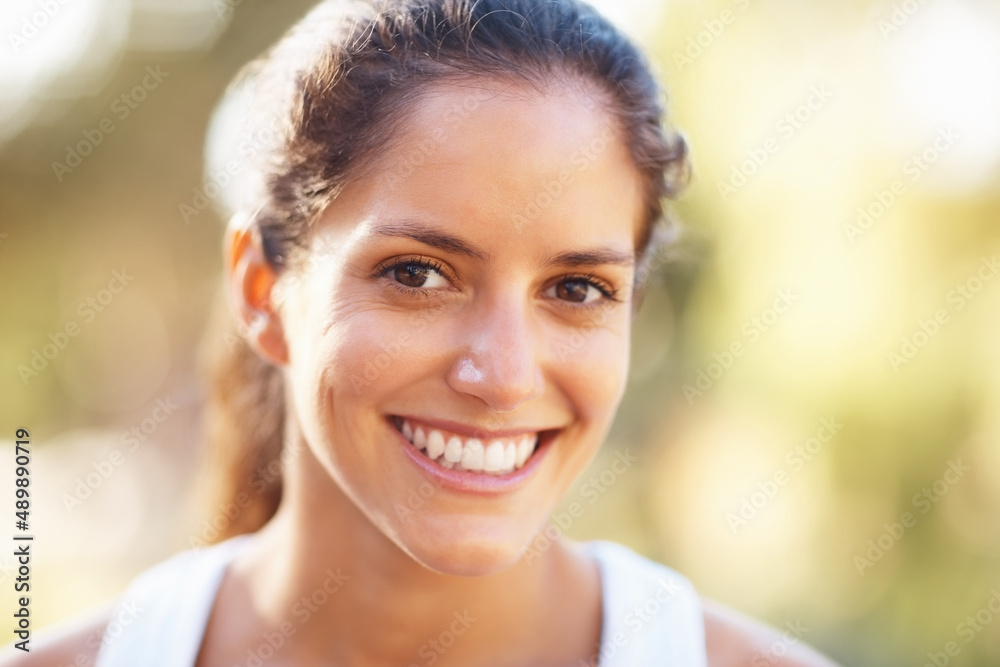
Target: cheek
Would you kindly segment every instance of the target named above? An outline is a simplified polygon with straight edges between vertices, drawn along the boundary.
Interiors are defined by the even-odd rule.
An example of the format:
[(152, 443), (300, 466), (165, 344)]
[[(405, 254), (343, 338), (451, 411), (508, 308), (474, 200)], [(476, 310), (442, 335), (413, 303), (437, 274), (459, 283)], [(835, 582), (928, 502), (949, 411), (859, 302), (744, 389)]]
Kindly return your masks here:
[(387, 313), (374, 310), (349, 317), (326, 334), (328, 351), (325, 358), (318, 361), (334, 371), (327, 379), (338, 397), (348, 402), (363, 398), (377, 398), (388, 394), (425, 374), (442, 350), (439, 339), (434, 335), (427, 316), (418, 314)]
[(380, 516), (416, 484), (399, 462), (379, 450), (387, 441), (380, 434), (389, 432), (383, 418), (398, 397), (403, 396), (433, 368), (432, 352), (441, 352), (433, 343), (434, 337), (421, 335), (431, 328), (415, 314), (395, 313), (357, 302), (339, 304), (325, 312), (316, 313), (302, 329), (311, 333), (296, 336), (291, 346), (293, 363), (288, 370), (299, 426), (314, 454), (344, 491), (372, 516)]
[(558, 451), (558, 464), (550, 468), (552, 496), (550, 500), (553, 507), (591, 463), (606, 438), (623, 395), (627, 381), (629, 350), (629, 339), (627, 325), (623, 328), (598, 327), (562, 333), (553, 347), (551, 376), (558, 385), (555, 390), (574, 412), (575, 423), (565, 434), (563, 445)]
[[(408, 395), (409, 389), (434, 372), (445, 349), (435, 332), (434, 315), (420, 312), (393, 312), (360, 300), (342, 300), (325, 312), (316, 314), (302, 330), (313, 333), (296, 337), (292, 347), (294, 392), (299, 406), (303, 430), (311, 441), (327, 450), (338, 442), (363, 442), (371, 439), (372, 432), (380, 429), (384, 411), (391, 410), (396, 398)], [(370, 448), (335, 448), (330, 453), (334, 460), (346, 463), (347, 459), (363, 459)]]
[(629, 336), (628, 323), (613, 327), (582, 328), (569, 332), (561, 332), (554, 340), (552, 358), (561, 386), (579, 412), (581, 419), (589, 421), (611, 419), (624, 393), (629, 365)]

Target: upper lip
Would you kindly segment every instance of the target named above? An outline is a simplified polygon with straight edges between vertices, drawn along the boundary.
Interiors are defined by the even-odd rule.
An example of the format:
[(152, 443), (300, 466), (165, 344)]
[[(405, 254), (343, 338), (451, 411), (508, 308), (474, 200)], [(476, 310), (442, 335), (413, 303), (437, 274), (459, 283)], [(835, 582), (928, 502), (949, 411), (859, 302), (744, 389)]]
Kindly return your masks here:
[(400, 418), (410, 420), (418, 425), (422, 424), (461, 435), (466, 437), (483, 439), (516, 437), (521, 435), (537, 433), (555, 429), (551, 427), (525, 427), (510, 429), (494, 430), (447, 420), (406, 415), (395, 415)]

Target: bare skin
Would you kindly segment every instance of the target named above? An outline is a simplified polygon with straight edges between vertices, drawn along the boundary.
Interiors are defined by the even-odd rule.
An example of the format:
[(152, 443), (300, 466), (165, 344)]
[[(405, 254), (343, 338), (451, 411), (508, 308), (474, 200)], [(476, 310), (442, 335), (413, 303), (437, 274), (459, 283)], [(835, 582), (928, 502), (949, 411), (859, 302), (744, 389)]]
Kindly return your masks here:
[[(529, 563), (523, 553), (571, 484), (594, 457), (609, 430), (627, 381), (635, 252), (642, 216), (641, 180), (611, 118), (582, 86), (555, 85), (547, 92), (482, 81), (475, 86), (441, 85), (419, 103), (397, 143), (368, 175), (351, 183), (317, 223), (308, 253), (318, 260), (279, 276), (267, 265), (254, 230), (231, 227), (227, 236), (227, 273), (233, 307), (250, 331), (249, 341), (261, 355), (284, 370), (288, 409), (286, 445), (294, 454), (285, 468), (285, 494), (277, 515), (226, 572), (207, 630), (196, 667), (238, 664), (263, 636), (294, 620), (295, 637), (266, 662), (272, 666), (427, 664), (421, 651), (460, 618), (464, 632), (445, 653), (435, 653), (435, 665), (570, 667), (598, 652), (601, 624), (601, 591), (597, 565), (560, 542)], [(552, 443), (524, 483), (493, 493), (473, 493), (437, 484), (418, 512), (401, 515), (397, 508), (435, 475), (415, 463), (391, 417), (408, 416), (457, 424), (478, 432), (553, 432)], [(746, 665), (782, 635), (708, 605), (704, 613), (711, 666)], [(85, 641), (108, 621), (100, 616), (86, 627), (56, 637), (26, 657), (1, 664), (56, 665), (97, 654)], [(302, 622), (295, 604), (323, 587), (331, 572), (342, 574), (337, 589)], [(783, 667), (831, 665), (808, 651), (772, 662)], [(421, 168), (402, 172), (392, 159), (420, 153)], [(383, 353), (388, 362), (373, 379), (365, 365)], [(455, 107), (474, 109), (458, 121), (446, 119)], [(405, 346), (405, 354), (388, 354), (394, 344)]]
[[(751, 667), (754, 660), (769, 667), (836, 667), (836, 663), (817, 653), (801, 642), (793, 644), (780, 632), (744, 617), (716, 603), (706, 601), (704, 615), (708, 661), (708, 667)], [(39, 644), (30, 654), (24, 655), (9, 649), (0, 658), (0, 667), (51, 667), (61, 665), (93, 665), (98, 652), (93, 644), (95, 637), (98, 643), (107, 621), (106, 610), (104, 614), (72, 629), (52, 629), (39, 638)], [(788, 652), (778, 656), (775, 647), (787, 646)]]

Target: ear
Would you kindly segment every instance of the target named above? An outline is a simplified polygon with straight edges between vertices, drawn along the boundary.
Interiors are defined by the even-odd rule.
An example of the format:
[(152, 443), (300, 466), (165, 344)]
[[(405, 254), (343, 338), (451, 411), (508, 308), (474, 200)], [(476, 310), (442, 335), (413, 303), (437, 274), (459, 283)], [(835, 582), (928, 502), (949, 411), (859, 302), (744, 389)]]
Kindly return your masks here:
[(285, 339), (281, 314), (274, 306), (274, 290), (279, 275), (266, 259), (260, 232), (255, 224), (246, 224), (245, 219), (237, 216), (230, 221), (226, 231), (224, 245), (227, 294), (230, 305), (249, 344), (264, 359), (276, 365), (285, 365), (289, 359), (287, 343)]

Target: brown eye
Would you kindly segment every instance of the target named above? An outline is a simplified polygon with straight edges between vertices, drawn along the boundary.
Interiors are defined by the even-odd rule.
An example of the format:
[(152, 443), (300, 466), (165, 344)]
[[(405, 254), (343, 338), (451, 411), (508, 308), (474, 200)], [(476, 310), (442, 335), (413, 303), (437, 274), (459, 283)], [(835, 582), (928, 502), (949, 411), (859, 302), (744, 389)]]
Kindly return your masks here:
[(426, 291), (445, 288), (449, 286), (449, 280), (445, 277), (443, 267), (439, 264), (430, 260), (414, 259), (404, 259), (389, 265), (379, 271), (378, 275), (391, 279), (402, 289)]
[(396, 266), (393, 273), (395, 279), (402, 284), (406, 286), (416, 288), (421, 287), (425, 284), (430, 268), (413, 262), (406, 262)]
[(577, 279), (571, 279), (562, 281), (556, 284), (555, 289), (557, 298), (568, 301), (579, 303), (587, 302), (588, 292), (593, 286), (588, 281)]

